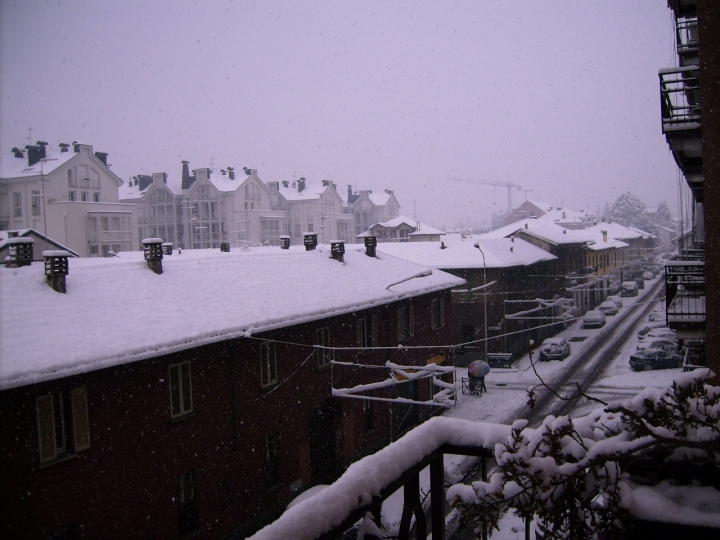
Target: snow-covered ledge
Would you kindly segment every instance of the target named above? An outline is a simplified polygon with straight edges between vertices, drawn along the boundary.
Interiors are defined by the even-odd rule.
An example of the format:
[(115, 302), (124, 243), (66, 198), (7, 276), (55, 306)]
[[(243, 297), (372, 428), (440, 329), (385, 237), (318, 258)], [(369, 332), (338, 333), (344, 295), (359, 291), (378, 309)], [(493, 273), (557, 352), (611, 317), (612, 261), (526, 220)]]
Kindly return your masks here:
[(442, 417), (435, 417), (415, 428), (400, 439), (379, 451), (352, 464), (337, 481), (322, 491), (287, 510), (280, 518), (259, 531), (250, 538), (256, 540), (287, 538), (312, 540), (340, 525), (350, 513), (371, 503), (373, 496), (378, 496), (383, 489), (388, 486), (405, 472), (444, 445), (469, 446), (486, 449), (492, 451), (496, 445), (505, 442), (510, 433), (510, 426)]

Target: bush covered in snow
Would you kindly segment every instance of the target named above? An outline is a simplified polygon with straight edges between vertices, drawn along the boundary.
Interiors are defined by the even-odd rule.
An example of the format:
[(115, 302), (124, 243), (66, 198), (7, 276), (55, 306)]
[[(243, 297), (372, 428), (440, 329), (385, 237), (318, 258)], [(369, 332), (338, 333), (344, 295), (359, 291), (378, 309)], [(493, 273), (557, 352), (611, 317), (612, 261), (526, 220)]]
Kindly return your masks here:
[[(707, 368), (679, 375), (671, 387), (664, 389), (647, 388), (634, 398), (613, 403), (584, 417), (576, 418), (548, 416), (537, 430), (528, 428), (525, 420), (516, 420), (505, 443), (496, 445), (495, 454), (498, 467), (486, 482), (476, 482), (471, 485), (454, 485), (448, 492), (448, 500), (468, 518), (481, 525), (497, 528), (499, 520), (506, 510), (511, 509), (521, 517), (537, 517), (538, 527), (546, 538), (584, 539), (618, 533), (630, 527), (633, 516), (682, 523), (682, 516), (669, 516), (666, 508), (663, 515), (652, 516), (639, 511), (638, 486), (645, 490), (656, 488), (658, 493), (667, 493), (667, 481), (674, 485), (688, 485), (720, 501), (720, 388), (706, 383), (714, 374)], [(711, 519), (706, 524), (719, 526)]]

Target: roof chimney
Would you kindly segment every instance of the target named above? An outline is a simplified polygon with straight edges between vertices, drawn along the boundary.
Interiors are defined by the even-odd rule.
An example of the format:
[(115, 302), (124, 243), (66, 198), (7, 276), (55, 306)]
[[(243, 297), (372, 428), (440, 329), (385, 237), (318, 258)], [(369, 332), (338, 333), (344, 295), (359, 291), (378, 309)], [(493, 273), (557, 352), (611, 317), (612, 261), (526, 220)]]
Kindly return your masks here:
[(365, 236), (364, 241), (366, 249), (366, 255), (372, 257), (376, 257), (377, 236)]
[(603, 241), (606, 242), (608, 241), (608, 232), (607, 230), (603, 230), (602, 233), (603, 237)]
[(565, 229), (563, 229), (563, 234), (567, 234), (567, 230)]
[(43, 254), (45, 265), (46, 282), (56, 291), (60, 293), (66, 293), (66, 276), (69, 272), (68, 259), (71, 254), (64, 250), (45, 250)]
[(12, 260), (11, 265), (16, 268), (26, 266), (30, 266), (33, 259), (33, 247), (34, 239), (30, 237), (16, 237), (7, 238), (6, 242), (9, 247), (9, 255)]
[(280, 243), (281, 250), (282, 249), (289, 249), (290, 245), (290, 240), (291, 240), (290, 236), (286, 235), (282, 235), (279, 237)]
[(344, 241), (338, 240), (331, 240), (330, 245), (331, 243), (331, 258), (332, 258), (340, 262), (344, 262), (344, 256), (345, 250), (344, 245)]
[(526, 230), (527, 228), (528, 230), (528, 223), (526, 223), (524, 225)]
[(182, 165), (181, 189), (185, 190), (190, 188), (194, 181), (195, 181), (196, 177), (190, 175), (189, 166), (189, 162), (183, 159)]
[(328, 187), (330, 183), (330, 181), (328, 180), (322, 180), (322, 186), (324, 187)]
[(317, 245), (317, 233), (310, 232), (303, 233), (304, 240), (304, 244), (306, 248), (306, 251), (316, 250), (315, 249)]
[(306, 179), (303, 177), (301, 177), (298, 181), (297, 185), (298, 189), (298, 193), (302, 192), (305, 188)]
[(67, 153), (69, 150), (69, 145), (66, 143), (60, 143), (59, 145), (61, 153)]
[(142, 240), (142, 242), (144, 255), (148, 268), (157, 274), (162, 274), (163, 272), (162, 266), (163, 252), (162, 243), (163, 245), (163, 240), (159, 238), (146, 238)]
[(162, 247), (163, 255), (166, 255), (171, 256), (173, 252), (173, 243), (169, 242), (163, 242)]
[(284, 188), (288, 188), (289, 186), (289, 181), (282, 181), (282, 185)]
[(106, 166), (108, 166), (107, 160), (108, 156), (108, 153), (102, 152), (95, 152), (94, 155)]
[(228, 167), (227, 169), (229, 178), (230, 180), (234, 180), (235, 178), (235, 176), (234, 167)]
[(13, 152), (15, 158), (23, 158), (24, 156), (23, 150), (20, 149), (16, 147), (13, 147), (11, 151)]
[(220, 243), (220, 251), (223, 252), (230, 252), (230, 243), (226, 242), (222, 242), (224, 243)]

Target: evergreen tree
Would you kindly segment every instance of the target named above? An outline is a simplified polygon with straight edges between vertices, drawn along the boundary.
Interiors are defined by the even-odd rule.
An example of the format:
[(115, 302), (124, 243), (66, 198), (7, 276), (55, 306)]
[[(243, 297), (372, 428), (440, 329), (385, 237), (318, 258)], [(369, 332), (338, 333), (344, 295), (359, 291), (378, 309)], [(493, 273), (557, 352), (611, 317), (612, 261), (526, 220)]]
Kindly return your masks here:
[(667, 202), (663, 201), (658, 204), (656, 213), (653, 217), (653, 220), (656, 226), (661, 226), (671, 228), (675, 227), (673, 222), (671, 213), (669, 208)]
[(655, 233), (655, 226), (646, 211), (645, 204), (636, 196), (630, 192), (626, 192), (618, 197), (611, 208), (609, 218), (627, 227), (634, 227), (650, 233)]

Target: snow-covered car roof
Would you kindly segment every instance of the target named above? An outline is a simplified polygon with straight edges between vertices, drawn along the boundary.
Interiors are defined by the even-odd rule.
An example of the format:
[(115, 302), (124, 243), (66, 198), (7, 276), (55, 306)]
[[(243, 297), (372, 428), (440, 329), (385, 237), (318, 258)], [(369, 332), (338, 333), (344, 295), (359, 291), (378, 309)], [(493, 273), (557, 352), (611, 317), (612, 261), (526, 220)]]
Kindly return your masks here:
[(343, 264), (331, 258), (329, 246), (322, 245), (313, 251), (265, 247), (227, 253), (216, 250), (189, 250), (164, 257), (162, 276), (148, 269), (141, 252), (124, 252), (113, 258), (83, 258), (70, 260), (66, 294), (58, 293), (45, 283), (43, 263), (15, 269), (0, 268), (0, 390), (162, 355), (211, 343), (352, 312), (431, 292), (464, 285), (463, 279), (384, 254), (376, 258), (368, 257), (361, 246), (347, 246)]

